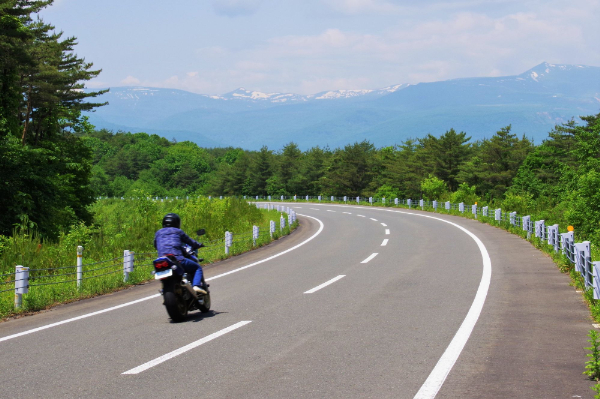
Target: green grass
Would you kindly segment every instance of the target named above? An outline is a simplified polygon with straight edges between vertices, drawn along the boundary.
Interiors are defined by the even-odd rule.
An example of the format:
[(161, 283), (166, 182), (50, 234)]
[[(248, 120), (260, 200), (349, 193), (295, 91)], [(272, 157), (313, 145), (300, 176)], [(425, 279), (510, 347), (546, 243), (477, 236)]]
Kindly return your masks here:
[[(100, 200), (90, 208), (95, 215), (92, 227), (81, 224), (75, 226), (67, 233), (61, 235), (57, 242), (42, 242), (36, 233), (23, 228), (16, 230), (12, 237), (3, 237), (0, 243), (0, 291), (11, 289), (0, 293), (0, 318), (40, 310), (58, 304), (111, 292), (135, 284), (139, 284), (152, 278), (152, 261), (157, 256), (153, 245), (154, 233), (161, 228), (162, 217), (169, 212), (178, 213), (182, 219), (182, 228), (193, 238), (205, 243), (199, 254), (208, 263), (226, 258), (223, 239), (226, 230), (234, 233), (233, 243), (228, 256), (233, 256), (253, 249), (252, 226), (259, 226), (260, 232), (256, 247), (268, 244), (273, 240), (290, 233), (298, 225), (286, 226), (281, 232), (279, 228), (280, 212), (259, 209), (243, 200), (231, 198), (216, 201), (202, 197), (188, 200), (153, 201), (147, 198)], [(14, 273), (16, 264), (30, 267), (30, 284), (29, 293), (23, 295), (23, 307), (19, 310), (14, 310)], [(135, 267), (127, 282), (123, 281), (123, 250), (135, 251)], [(83, 246), (83, 279), (78, 289), (76, 281), (76, 250), (78, 245)], [(269, 230), (269, 220), (276, 221), (277, 228), (272, 239)], [(200, 238), (195, 237), (195, 231), (203, 227), (208, 234)]]

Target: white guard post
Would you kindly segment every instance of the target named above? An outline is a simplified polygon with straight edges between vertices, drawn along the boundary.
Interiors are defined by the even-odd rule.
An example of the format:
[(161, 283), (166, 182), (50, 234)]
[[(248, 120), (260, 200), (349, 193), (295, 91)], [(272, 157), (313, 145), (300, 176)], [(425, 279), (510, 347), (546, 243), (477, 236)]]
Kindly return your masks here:
[(280, 217), (280, 232), (281, 230), (282, 232), (285, 227), (285, 219), (282, 214)]
[(293, 222), (293, 218), (291, 213), (289, 213), (288, 216), (288, 225), (291, 226)]
[(22, 307), (22, 295), (28, 293), (29, 284), (29, 268), (19, 265), (16, 266), (15, 279), (15, 308), (18, 309)]
[(309, 197), (308, 194), (306, 197), (306, 201), (309, 201)]
[(530, 215), (526, 215), (521, 218), (522, 224), (522, 229), (525, 231), (529, 232), (531, 231), (530, 226), (530, 222), (531, 218)]
[(395, 198), (394, 203), (396, 205), (400, 204), (399, 203), (399, 199), (397, 198)]
[(600, 262), (593, 262), (593, 289), (594, 299), (600, 299)]
[(369, 197), (369, 203), (372, 204), (373, 202), (373, 198), (371, 197)]
[(357, 203), (360, 203), (360, 197), (357, 197)]
[(501, 215), (502, 213), (501, 208), (499, 208), (495, 210), (495, 220), (497, 221), (501, 221)]
[(409, 207), (410, 210), (412, 205), (412, 201), (411, 199), (407, 199), (407, 203)]
[(344, 196), (344, 203), (348, 202), (347, 201), (347, 196)]
[(484, 206), (482, 209), (483, 216), (488, 217), (489, 213), (488, 210), (489, 212), (489, 208), (488, 206)]
[(477, 205), (475, 204), (473, 205), (472, 206), (472, 213), (475, 217), (476, 219), (477, 217)]
[(535, 237), (539, 237), (539, 238), (543, 239), (545, 231), (545, 221), (543, 220), (539, 220), (541, 221), (535, 221)]
[(446, 201), (445, 204), (445, 209), (449, 211), (451, 208), (451, 206), (450, 201)]
[(270, 234), (272, 239), (273, 237), (273, 235), (275, 231), (275, 223), (274, 221), (270, 221)]
[(124, 282), (127, 282), (129, 279), (129, 275), (134, 269), (134, 251), (124, 250), (123, 267), (124, 278)]
[(285, 200), (284, 199), (284, 197), (282, 194), (281, 196), (281, 201)]
[(322, 197), (320, 194), (318, 197), (318, 201), (321, 202), (322, 198)]
[(331, 196), (331, 202), (332, 202), (336, 201), (334, 200), (334, 196)]
[(420, 203), (419, 205), (423, 210), (424, 208), (424, 200), (422, 199), (420, 199)]
[(231, 247), (233, 238), (233, 234), (231, 232), (227, 231), (225, 233), (225, 254), (228, 255), (229, 255), (229, 248)]
[(437, 209), (437, 204), (438, 206), (437, 201), (438, 200), (434, 200), (433, 203), (433, 207), (435, 212)]
[(83, 247), (78, 245), (77, 250), (77, 287), (79, 290), (81, 286), (82, 276), (82, 259)]
[(509, 216), (510, 224), (514, 226), (515, 224), (516, 226), (516, 216), (517, 212), (512, 212), (508, 214), (510, 215)]
[(462, 213), (464, 213), (465, 207), (463, 202), (462, 202), (460, 203), (459, 204), (459, 211)]
[(257, 226), (253, 226), (253, 246), (256, 246), (257, 241), (259, 237), (259, 227)]

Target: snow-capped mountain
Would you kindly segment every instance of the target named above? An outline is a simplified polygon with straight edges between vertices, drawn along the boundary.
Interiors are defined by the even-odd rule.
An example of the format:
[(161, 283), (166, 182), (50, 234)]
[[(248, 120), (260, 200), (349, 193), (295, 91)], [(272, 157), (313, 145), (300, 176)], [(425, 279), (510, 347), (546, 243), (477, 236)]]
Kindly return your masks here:
[(352, 90), (334, 90), (308, 95), (288, 93), (269, 93), (241, 88), (222, 95), (195, 94), (181, 90), (140, 87), (114, 87), (100, 99), (110, 104), (89, 114), (91, 122), (99, 128), (137, 132), (155, 133), (170, 139), (194, 141), (203, 146), (238, 146), (249, 149), (258, 149), (264, 144), (275, 150), (294, 140), (303, 149), (317, 145), (335, 147), (366, 139), (378, 146), (397, 144), (409, 137), (421, 137), (428, 133), (439, 135), (451, 128), (465, 132), (475, 140), (490, 136), (503, 127), (511, 125), (514, 133), (523, 134), (539, 143), (555, 125), (583, 115), (597, 114), (600, 110), (600, 68), (576, 65), (559, 65), (543, 63), (519, 75), (483, 78), (466, 78), (410, 85), (400, 84), (378, 89)]

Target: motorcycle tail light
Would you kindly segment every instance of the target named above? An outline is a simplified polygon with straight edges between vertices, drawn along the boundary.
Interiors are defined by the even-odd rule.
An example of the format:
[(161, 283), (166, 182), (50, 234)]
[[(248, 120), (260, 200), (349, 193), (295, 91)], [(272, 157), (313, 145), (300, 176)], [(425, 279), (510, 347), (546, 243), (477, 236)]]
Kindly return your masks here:
[(160, 260), (162, 261), (154, 262), (155, 269), (165, 269), (170, 268), (170, 263), (165, 260)]

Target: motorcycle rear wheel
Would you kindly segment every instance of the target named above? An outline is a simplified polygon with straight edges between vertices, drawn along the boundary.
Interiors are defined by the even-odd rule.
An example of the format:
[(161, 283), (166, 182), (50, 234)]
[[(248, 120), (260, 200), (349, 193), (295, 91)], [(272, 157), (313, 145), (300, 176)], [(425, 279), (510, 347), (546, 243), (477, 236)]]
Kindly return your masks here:
[(182, 322), (187, 317), (188, 309), (182, 298), (179, 298), (174, 292), (168, 291), (164, 293), (164, 303), (168, 314), (173, 322)]
[(199, 309), (202, 313), (206, 313), (210, 311), (211, 303), (210, 293), (208, 293), (202, 297), (204, 297), (204, 299), (203, 304), (201, 304), (199, 305)]

